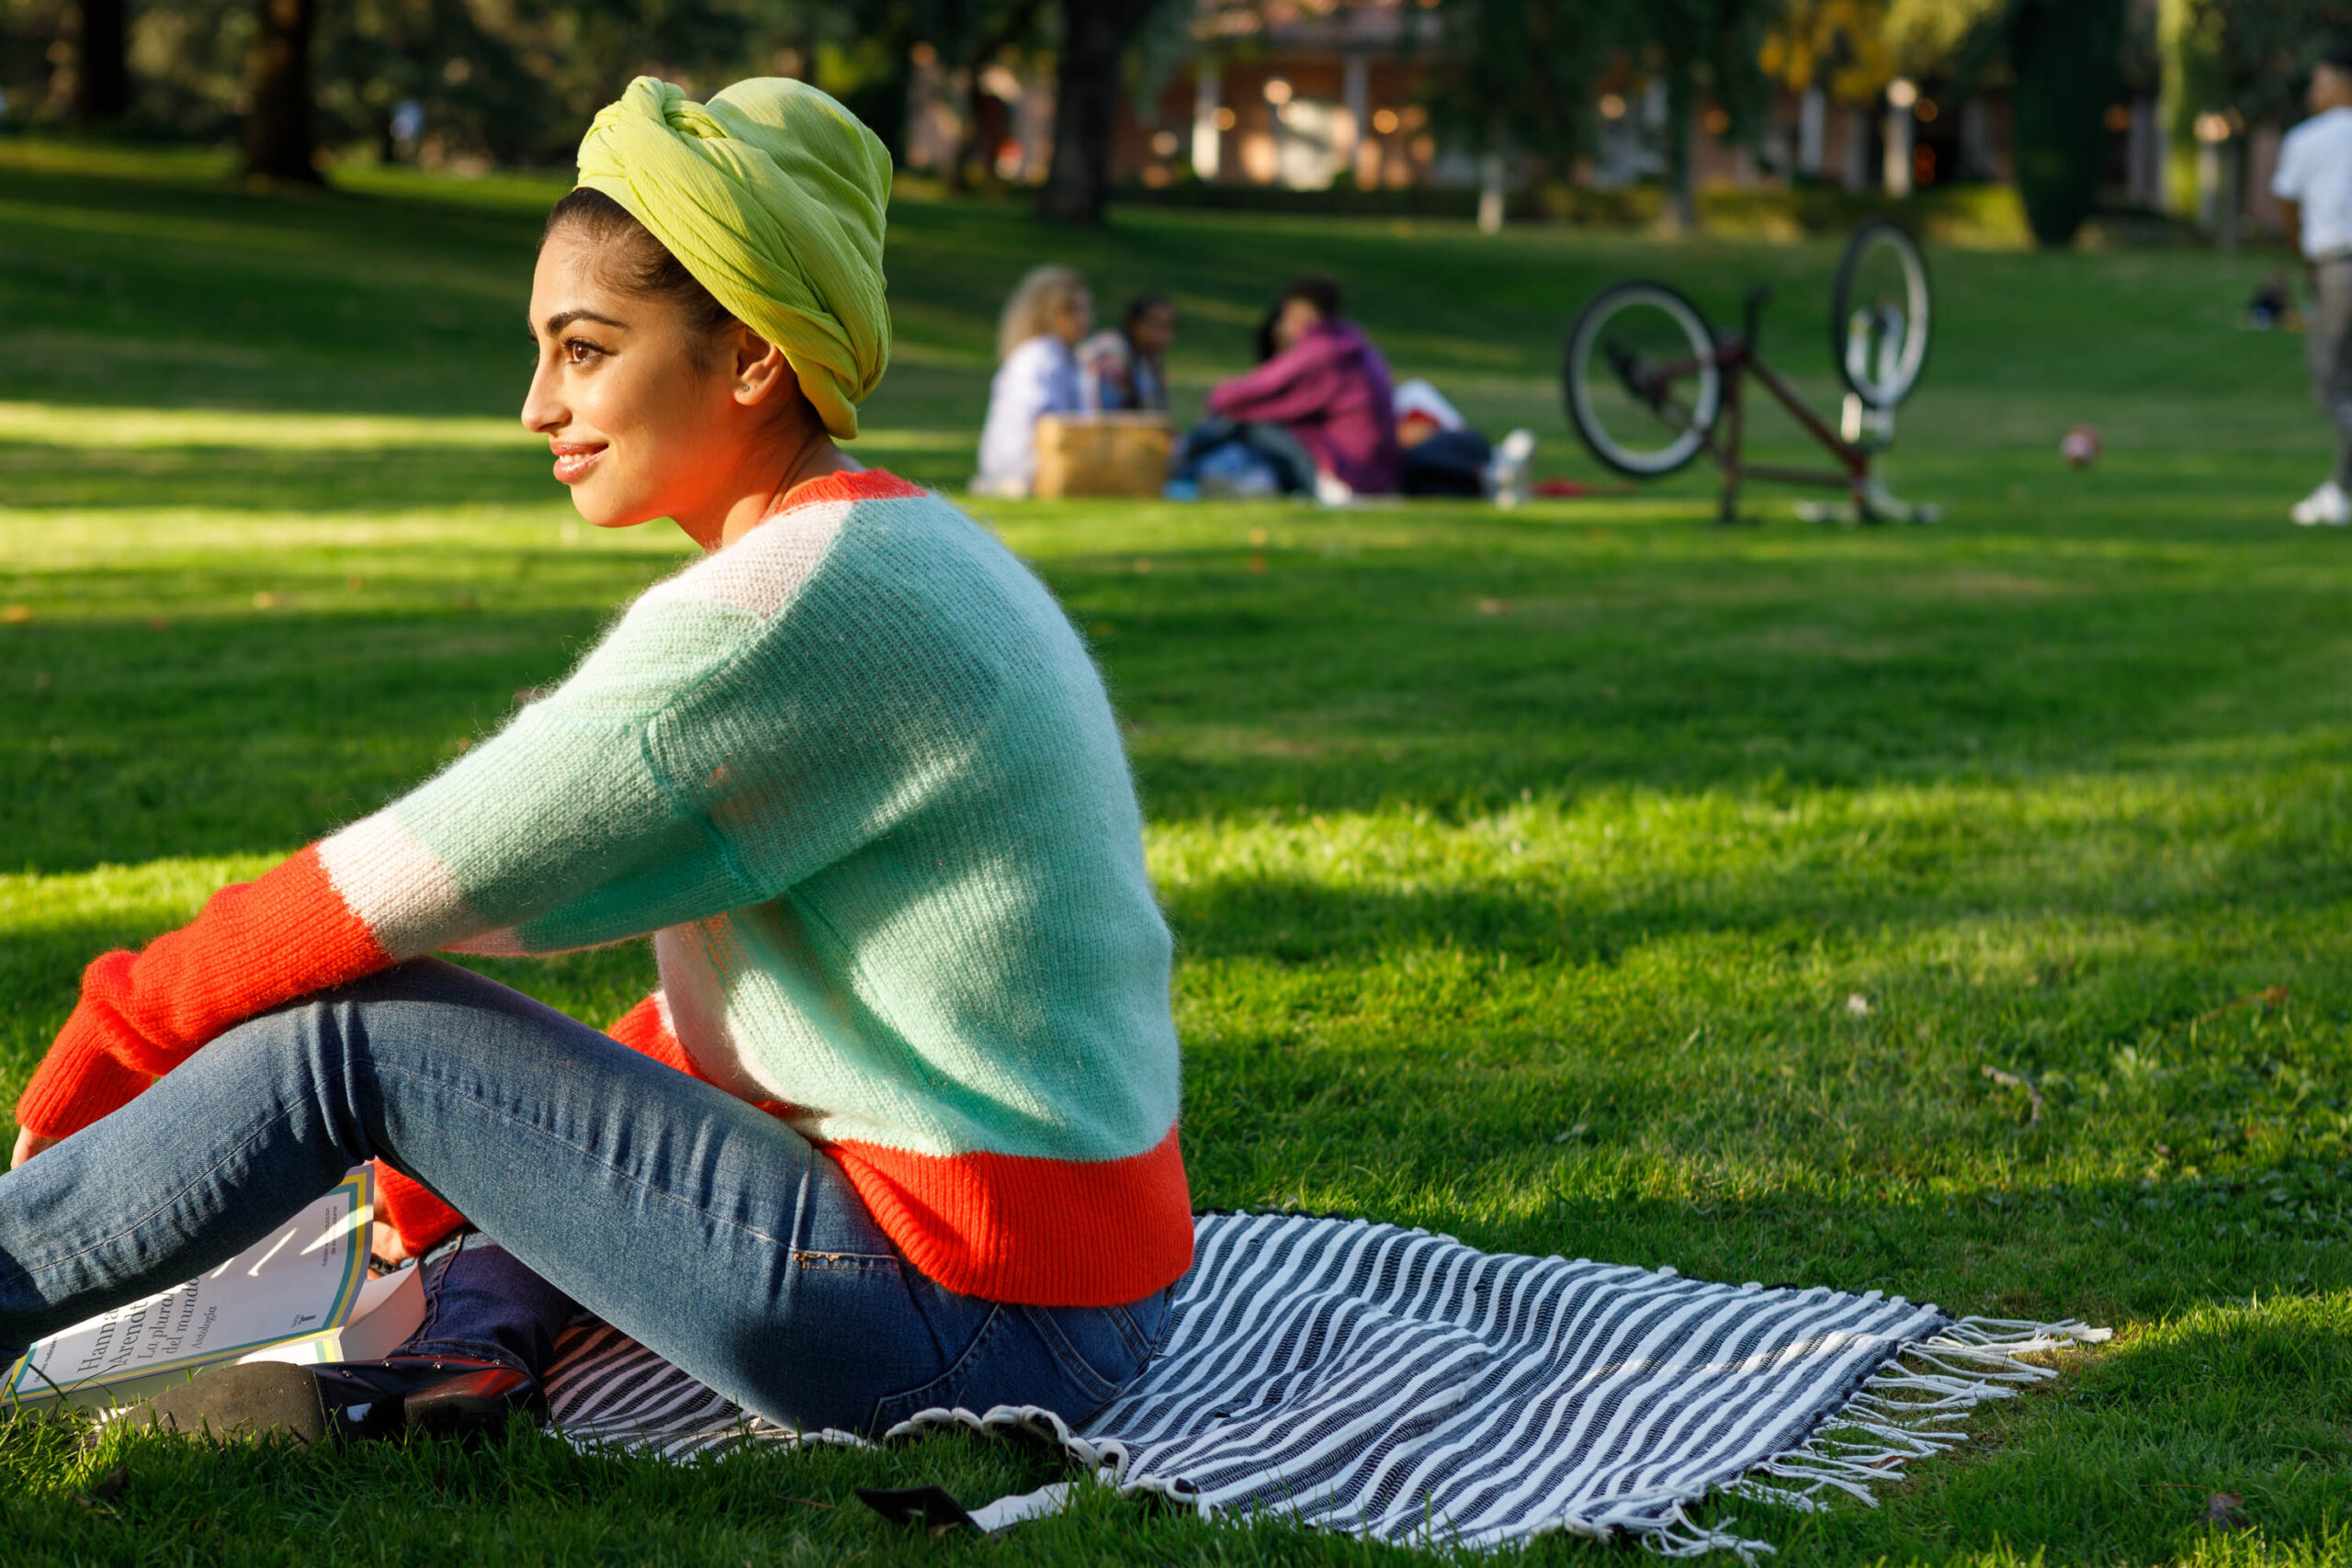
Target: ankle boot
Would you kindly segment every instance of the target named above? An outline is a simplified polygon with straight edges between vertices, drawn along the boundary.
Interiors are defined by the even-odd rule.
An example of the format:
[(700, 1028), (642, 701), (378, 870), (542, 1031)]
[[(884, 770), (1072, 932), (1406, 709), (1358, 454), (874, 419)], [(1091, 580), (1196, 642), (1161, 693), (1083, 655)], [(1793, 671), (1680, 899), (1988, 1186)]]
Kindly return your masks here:
[(230, 1440), (251, 1440), (281, 1434), (308, 1444), (322, 1439), (367, 1440), (393, 1438), (410, 1431), (471, 1439), (497, 1434), (518, 1410), (537, 1422), (545, 1418), (546, 1395), (535, 1379), (497, 1362), (447, 1356), (396, 1356), (375, 1361), (300, 1366), (255, 1363), (216, 1368), (138, 1406), (126, 1418), (134, 1425)]

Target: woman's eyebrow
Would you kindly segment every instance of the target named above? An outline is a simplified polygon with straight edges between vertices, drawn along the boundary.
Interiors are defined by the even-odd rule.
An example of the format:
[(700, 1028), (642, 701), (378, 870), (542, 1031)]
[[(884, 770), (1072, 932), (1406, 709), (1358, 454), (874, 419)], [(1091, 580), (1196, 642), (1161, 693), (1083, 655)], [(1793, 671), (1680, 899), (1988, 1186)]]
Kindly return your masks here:
[(555, 313), (547, 320), (543, 331), (546, 335), (552, 336), (575, 321), (584, 320), (616, 328), (627, 329), (628, 323), (604, 316), (585, 309), (575, 309), (571, 310)]

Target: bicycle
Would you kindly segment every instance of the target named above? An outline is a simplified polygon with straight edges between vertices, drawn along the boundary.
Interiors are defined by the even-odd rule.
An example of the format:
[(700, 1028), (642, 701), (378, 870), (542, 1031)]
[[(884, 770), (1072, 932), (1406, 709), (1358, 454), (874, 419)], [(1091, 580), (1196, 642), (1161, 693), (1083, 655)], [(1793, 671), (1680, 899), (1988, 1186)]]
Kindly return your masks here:
[[(1912, 391), (1924, 367), (1932, 310), (1927, 269), (1917, 241), (1895, 223), (1873, 220), (1857, 231), (1842, 257), (1831, 294), (1831, 357), (1848, 390), (1836, 433), (1758, 353), (1761, 312), (1772, 291), (1763, 285), (1746, 295), (1740, 333), (1719, 336), (1690, 297), (1662, 282), (1637, 278), (1610, 286), (1585, 305), (1569, 334), (1562, 374), (1569, 421), (1600, 461), (1635, 479), (1664, 478), (1706, 454), (1724, 471), (1718, 521), (1736, 523), (1740, 488), (1748, 479), (1845, 489), (1851, 513), (1832, 505), (1799, 503), (1799, 515), (1816, 521), (1932, 523), (1938, 510), (1898, 501), (1871, 473), (1871, 457), (1893, 441), (1894, 408)], [(1837, 471), (1749, 462), (1743, 457), (1746, 414), (1742, 383), (1752, 376), (1838, 463)]]

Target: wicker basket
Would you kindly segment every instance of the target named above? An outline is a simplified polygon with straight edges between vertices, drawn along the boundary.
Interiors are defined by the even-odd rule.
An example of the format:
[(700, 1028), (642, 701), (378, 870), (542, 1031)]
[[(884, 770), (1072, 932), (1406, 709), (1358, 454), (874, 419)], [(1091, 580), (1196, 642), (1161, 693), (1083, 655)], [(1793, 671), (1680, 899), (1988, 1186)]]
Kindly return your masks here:
[(1040, 498), (1096, 496), (1158, 497), (1167, 479), (1171, 446), (1171, 427), (1167, 414), (1154, 412), (1042, 415), (1037, 419), (1035, 434), (1037, 461), (1033, 494)]

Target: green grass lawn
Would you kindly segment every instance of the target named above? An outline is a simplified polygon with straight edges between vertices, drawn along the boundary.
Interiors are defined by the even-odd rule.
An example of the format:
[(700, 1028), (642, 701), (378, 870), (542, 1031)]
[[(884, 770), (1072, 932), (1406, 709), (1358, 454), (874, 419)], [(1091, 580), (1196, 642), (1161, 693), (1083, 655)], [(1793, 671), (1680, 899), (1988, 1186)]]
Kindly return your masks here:
[[(1983, 1440), (1862, 1506), (1807, 1517), (1730, 1508), (1793, 1562), (2352, 1563), (2352, 536), (2286, 526), (2283, 508), (2325, 472), (2328, 443), (2301, 389), (2300, 340), (2233, 329), (2266, 257), (1938, 253), (1940, 338), (1888, 473), (1947, 515), (1935, 529), (1815, 529), (1757, 491), (1758, 530), (1712, 530), (1705, 480), (1520, 511), (992, 503), (981, 513), (1054, 586), (1104, 661), (1141, 779), (1157, 880), (1178, 936), (1188, 1160), (1201, 1206), (1294, 1205), (1430, 1226), (1483, 1247), (1910, 1295), (1958, 1311), (2112, 1323), (2115, 1344), (1976, 1423)], [(529, 254), (552, 184), (353, 175), (338, 195), (240, 194), (200, 158), (65, 150), (0, 144), (0, 1097), (14, 1093), (68, 1010), (82, 963), (187, 918), (205, 894), (395, 795), (563, 671), (625, 598), (684, 558), (675, 533), (583, 530), (518, 427)], [(971, 1502), (1041, 1479), (1021, 1455), (951, 1439), (885, 1454), (746, 1455), (686, 1471), (571, 1452), (531, 1435), (472, 1457), (439, 1445), (318, 1455), (69, 1443), (33, 1426), (0, 1431), (0, 1561), (65, 1563), (772, 1563), (831, 1561), (1404, 1562), (1410, 1555), (1269, 1526), (1207, 1528), (1102, 1499), (990, 1544), (902, 1539), (854, 1506), (853, 1485), (938, 1480)], [(1430, 375), (1479, 421), (1535, 427), (1546, 472), (1592, 478), (1551, 391), (1556, 346), (1586, 294), (1633, 271), (1679, 280), (1727, 321), (1751, 281), (1777, 285), (1765, 345), (1825, 401), (1827, 248), (1126, 211), (1099, 236), (1040, 230), (1009, 208), (902, 201), (889, 262), (899, 347), (858, 454), (935, 485), (967, 475), (1001, 294), (1035, 260), (1077, 261), (1107, 303), (1157, 286), (1183, 308), (1180, 401), (1239, 363), (1260, 304), (1294, 270), (1332, 270), (1401, 373)], [(636, 947), (491, 971), (594, 1022), (610, 1021), (652, 980)], [(2072, 473), (2054, 446), (2077, 420), (2102, 427), (2107, 460)], [(2241, 1493), (2250, 1530), (2202, 1525), (2213, 1492)], [(1546, 1540), (1547, 1562), (1606, 1549)], [(84, 1500), (118, 1463), (128, 1487)]]

